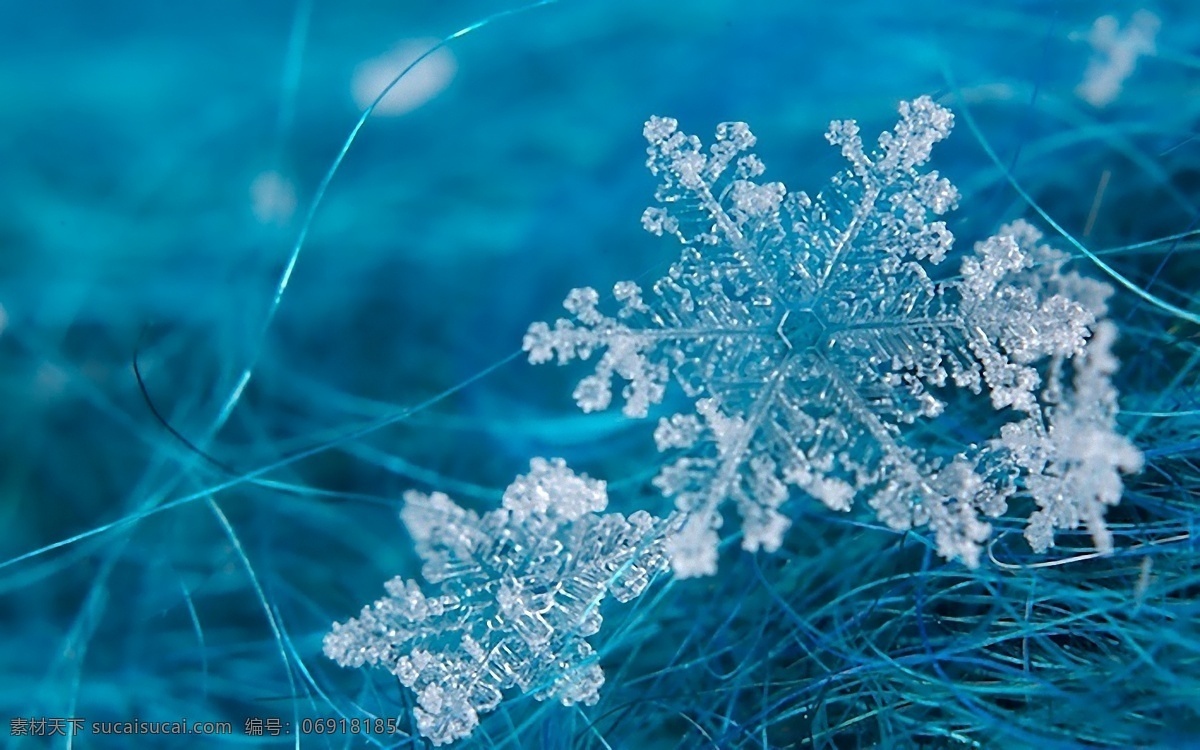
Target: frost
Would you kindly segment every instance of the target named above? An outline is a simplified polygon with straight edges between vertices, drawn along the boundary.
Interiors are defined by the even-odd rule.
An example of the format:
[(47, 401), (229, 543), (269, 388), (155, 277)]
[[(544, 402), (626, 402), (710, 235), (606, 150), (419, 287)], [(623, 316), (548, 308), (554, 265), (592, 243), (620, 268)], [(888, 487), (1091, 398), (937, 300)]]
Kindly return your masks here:
[(562, 460), (533, 459), (529, 474), (518, 477), (505, 492), (502, 508), (480, 515), (462, 508), (442, 493), (407, 493), (401, 515), (424, 562), (423, 576), (435, 589), (428, 593), (416, 582), (395, 578), (386, 584), (387, 596), (364, 608), (358, 618), (335, 624), (323, 642), (326, 655), (345, 667), (379, 666), (387, 669), (417, 695), (416, 719), (419, 732), (438, 746), (469, 735), (479, 723), (479, 715), (497, 707), (505, 690), (515, 687), (542, 700), (552, 698), (566, 705), (594, 703), (605, 677), (586, 638), (598, 632), (602, 621), (597, 607), (609, 595), (624, 603), (641, 594), (654, 574), (666, 566), (665, 538), (669, 522), (639, 511), (627, 516), (602, 513), (608, 503), (605, 483), (572, 472)]
[[(933, 274), (952, 248), (953, 236), (938, 216), (957, 206), (958, 193), (949, 181), (923, 167), (954, 124), (952, 113), (925, 97), (899, 105), (900, 120), (869, 152), (854, 121), (834, 121), (826, 136), (850, 164), (817, 195), (789, 191), (779, 182), (757, 182), (765, 167), (749, 150), (756, 139), (744, 123), (721, 124), (708, 150), (670, 118), (652, 117), (645, 127), (650, 172), (661, 179), (654, 206), (645, 211), (641, 223), (651, 234), (675, 236), (683, 245), (681, 257), (647, 292), (628, 280), (614, 287), (615, 313), (602, 312), (600, 293), (590, 288), (572, 290), (563, 305), (571, 317), (530, 326), (523, 342), (531, 363), (596, 359), (593, 373), (580, 380), (573, 397), (584, 412), (607, 409), (617, 382), (629, 417), (646, 417), (673, 379), (695, 403), (695, 412), (664, 417), (655, 434), (659, 449), (679, 452), (660, 472), (654, 483), (684, 513), (685, 526), (667, 542), (677, 576), (714, 574), (723, 506), (730, 504), (740, 517), (743, 548), (776, 551), (790, 522), (781, 508), (794, 488), (840, 512), (861, 499), (895, 530), (929, 525), (941, 555), (975, 565), (991, 529), (984, 519), (1006, 512), (1015, 473), (1036, 474), (1027, 485), (1037, 498), (1041, 471), (1061, 471), (1052, 461), (1017, 461), (1004, 451), (971, 445), (934, 450), (921, 430), (961, 394), (980, 396), (985, 407), (1021, 425), (1042, 419), (1060, 385), (1043, 374), (1082, 354), (1111, 288), (1061, 271), (1067, 257), (1043, 243), (1036, 229), (1024, 221), (1004, 227), (965, 256), (957, 273)], [(1050, 527), (1061, 527), (1071, 519), (1050, 509)], [(1101, 419), (1091, 424), (1117, 442), (1111, 424)], [(1120, 496), (1120, 480), (1103, 494), (1106, 503)], [(1099, 391), (1078, 391), (1082, 410)], [(1066, 490), (1092, 492), (1075, 481)], [(1066, 420), (1065, 404), (1052, 413)]]

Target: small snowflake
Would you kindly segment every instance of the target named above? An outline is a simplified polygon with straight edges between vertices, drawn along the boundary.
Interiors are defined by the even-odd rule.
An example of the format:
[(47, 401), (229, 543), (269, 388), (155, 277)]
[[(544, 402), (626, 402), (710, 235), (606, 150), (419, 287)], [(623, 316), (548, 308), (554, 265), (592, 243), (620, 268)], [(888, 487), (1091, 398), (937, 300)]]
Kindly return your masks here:
[(516, 687), (540, 700), (552, 698), (566, 705), (595, 703), (605, 678), (587, 638), (601, 628), (600, 604), (609, 594), (622, 603), (639, 595), (665, 563), (664, 537), (671, 523), (639, 510), (629, 515), (601, 514), (608, 504), (605, 483), (572, 472), (562, 460), (533, 459), (529, 474), (518, 477), (506, 490), (502, 508), (480, 516), (455, 504), (443, 493), (407, 493), (401, 515), (424, 562), (423, 577), (437, 589), (429, 595), (416, 583), (398, 577), (385, 584), (388, 596), (363, 609), (358, 618), (335, 625), (324, 641), (325, 654), (345, 667), (382, 666), (417, 694), (416, 720), (419, 732), (439, 746), (469, 735), (478, 724), (480, 714), (495, 709), (507, 689)]
[(1123, 491), (1122, 474), (1141, 471), (1144, 457), (1134, 445), (1114, 430), (1118, 395), (1109, 378), (1119, 365), (1111, 350), (1117, 328), (1107, 321), (1098, 325), (1084, 355), (1076, 361), (1072, 386), (1058, 403), (1047, 404), (1044, 419), (1030, 418), (1004, 426), (999, 443), (1026, 473), (1025, 487), (1040, 509), (1031, 515), (1024, 535), (1033, 549), (1041, 553), (1053, 545), (1055, 529), (1087, 528), (1098, 551), (1110, 552), (1114, 543), (1103, 519), (1106, 507), (1119, 503)]

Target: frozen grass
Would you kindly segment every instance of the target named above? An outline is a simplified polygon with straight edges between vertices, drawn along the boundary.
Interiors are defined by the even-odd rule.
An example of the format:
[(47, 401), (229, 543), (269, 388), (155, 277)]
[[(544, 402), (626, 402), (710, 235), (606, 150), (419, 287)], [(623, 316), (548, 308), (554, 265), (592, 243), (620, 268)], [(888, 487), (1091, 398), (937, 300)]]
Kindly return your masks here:
[[(1196, 194), (1200, 172), (1197, 24), (1184, 3), (1158, 4), (1157, 55), (1141, 58), (1114, 101), (1098, 111), (1075, 95), (1091, 55), (1082, 35), (1099, 14), (966, 4), (956, 11), (864, 1), (799, 11), (789, 2), (694, 4), (575, 0), (503, 16), (452, 41), (459, 72), (444, 92), (404, 118), (368, 121), (340, 159), (357, 117), (349, 87), (354, 66), (404, 37), (446, 34), (507, 5), (286, 2), (151, 10), (131, 2), (89, 19), (87, 3), (67, 6), (51, 25), (38, 5), (0, 11), (9, 39), (0, 68), (4, 216), (0, 216), (0, 381), (5, 417), (0, 435), (0, 707), (5, 717), (232, 721), (238, 744), (293, 745), (297, 738), (245, 737), (245, 718), (363, 717), (398, 717), (403, 734), (372, 738), (380, 746), (412, 746), (409, 695), (388, 677), (341, 669), (319, 654), (324, 631), (375, 597), (386, 577), (416, 574), (416, 561), (395, 515), (404, 489), (440, 489), (484, 511), (532, 455), (555, 454), (609, 483), (613, 511), (655, 507), (652, 425), (609, 415), (579, 416), (568, 400), (574, 373), (530, 370), (517, 355), (525, 325), (552, 315), (566, 288), (658, 273), (671, 253), (637, 226), (651, 186), (641, 167), (640, 123), (652, 112), (672, 112), (702, 133), (720, 119), (752, 122), (765, 161), (796, 185), (818, 185), (838, 156), (815, 145), (828, 119), (855, 116), (869, 133), (888, 123), (896, 101), (929, 92), (969, 120), (935, 159), (965, 194), (953, 226), (961, 248), (1017, 216), (1056, 223), (1127, 282), (1111, 304), (1120, 327), (1122, 426), (1148, 457), (1120, 507), (1109, 513), (1117, 552), (1096, 558), (1085, 535), (1064, 537), (1048, 557), (1032, 556), (1016, 528), (1003, 528), (978, 572), (939, 562), (925, 539), (794, 503), (795, 525), (778, 556), (745, 556), (731, 540), (716, 579), (661, 582), (631, 606), (606, 609), (602, 702), (580, 710), (515, 698), (485, 720), (470, 747), (1185, 747), (1200, 741), (1200, 569), (1196, 569), (1200, 428)], [(266, 171), (295, 186), (298, 211), (262, 224), (254, 214), (250, 186)], [(340, 734), (300, 737), (301, 747), (357, 747), (366, 741)], [(150, 403), (179, 436), (158, 422), (131, 372), (135, 352)], [(85, 747), (128, 747), (124, 737), (83, 737)], [(1142, 5), (1103, 8), (1124, 22)], [(1078, 266), (1114, 280), (1085, 257)], [(143, 746), (180, 746), (160, 736)], [(979, 425), (950, 425), (970, 437)]]

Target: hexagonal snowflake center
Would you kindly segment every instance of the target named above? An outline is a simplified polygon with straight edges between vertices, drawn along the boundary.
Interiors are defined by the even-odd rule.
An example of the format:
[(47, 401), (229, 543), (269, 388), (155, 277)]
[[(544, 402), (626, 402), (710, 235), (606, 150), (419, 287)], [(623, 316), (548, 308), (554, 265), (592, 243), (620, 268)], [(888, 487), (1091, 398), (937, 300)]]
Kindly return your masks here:
[(824, 339), (826, 331), (826, 324), (818, 314), (809, 308), (797, 308), (786, 311), (781, 318), (777, 328), (777, 333), (789, 349), (801, 351), (815, 347)]

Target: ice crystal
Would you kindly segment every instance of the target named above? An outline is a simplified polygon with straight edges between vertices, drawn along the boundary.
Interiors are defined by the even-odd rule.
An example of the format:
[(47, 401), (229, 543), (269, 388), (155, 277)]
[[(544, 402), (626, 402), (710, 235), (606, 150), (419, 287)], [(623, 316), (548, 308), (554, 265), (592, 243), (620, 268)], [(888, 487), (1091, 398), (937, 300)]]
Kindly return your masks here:
[(602, 514), (608, 500), (604, 482), (573, 473), (562, 460), (534, 459), (529, 474), (518, 477), (506, 490), (502, 508), (480, 515), (460, 507), (444, 494), (407, 493), (401, 515), (424, 562), (422, 574), (437, 590), (427, 593), (415, 582), (397, 577), (386, 584), (387, 596), (364, 608), (358, 618), (335, 625), (324, 641), (325, 653), (344, 667), (380, 666), (389, 670), (417, 694), (416, 721), (420, 733), (438, 745), (469, 735), (479, 722), (479, 715), (497, 707), (505, 690), (514, 687), (541, 700), (553, 698), (566, 705), (594, 703), (605, 677), (586, 638), (600, 630), (599, 604), (609, 595), (623, 602), (638, 596), (665, 563), (664, 538), (669, 522), (643, 512)]
[(531, 362), (586, 360), (598, 353), (594, 373), (580, 380), (573, 398), (588, 413), (611, 405), (614, 379), (623, 381), (624, 414), (643, 418), (663, 397), (672, 378), (695, 400), (695, 411), (663, 418), (655, 434), (659, 449), (679, 452), (654, 481), (684, 514), (687, 523), (668, 542), (676, 575), (691, 576), (715, 573), (722, 505), (731, 500), (742, 520), (742, 547), (775, 551), (791, 523), (780, 508), (794, 487), (836, 510), (848, 510), (856, 499), (865, 500), (892, 529), (930, 525), (941, 555), (975, 565), (991, 527), (982, 519), (1003, 514), (1015, 489), (1013, 472), (1040, 470), (1032, 459), (1018, 466), (1010, 454), (969, 445), (932, 450), (927, 432), (915, 428), (939, 416), (958, 394), (979, 394), (987, 408), (1016, 420), (1042, 417), (1043, 370), (1080, 354), (1102, 308), (1109, 287), (1061, 272), (1065, 257), (1042, 244), (1034, 227), (1019, 221), (977, 245), (955, 274), (937, 282), (932, 273), (952, 249), (953, 235), (936, 217), (955, 207), (959, 196), (951, 182), (924, 168), (934, 145), (950, 133), (954, 116), (927, 97), (900, 104), (900, 122), (869, 153), (853, 120), (833, 122), (826, 136), (850, 164), (818, 195), (787, 191), (782, 183), (757, 181), (765, 167), (750, 151), (756, 140), (745, 123), (722, 123), (708, 152), (673, 119), (654, 117), (645, 125), (650, 171), (661, 179), (654, 206), (642, 215), (646, 231), (677, 237), (684, 247), (680, 258), (646, 295), (633, 281), (615, 285), (616, 313), (603, 313), (596, 289), (574, 289), (563, 304), (572, 318), (531, 325), (523, 342)]

